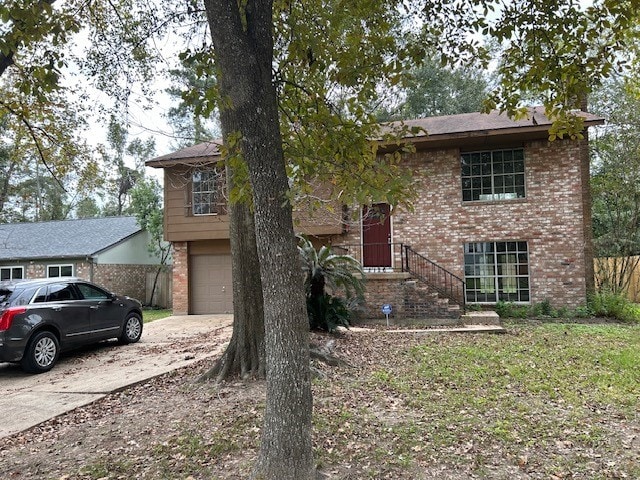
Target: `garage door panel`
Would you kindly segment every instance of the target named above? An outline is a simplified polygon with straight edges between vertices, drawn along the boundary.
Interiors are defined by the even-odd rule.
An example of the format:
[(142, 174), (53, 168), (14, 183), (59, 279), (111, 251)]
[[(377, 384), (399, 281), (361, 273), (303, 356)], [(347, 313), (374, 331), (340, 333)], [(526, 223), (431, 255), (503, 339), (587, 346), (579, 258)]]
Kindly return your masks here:
[(230, 313), (233, 311), (232, 282), (231, 255), (226, 254), (218, 255), (192, 255), (190, 265), (191, 276), (190, 280), (191, 298), (191, 314)]

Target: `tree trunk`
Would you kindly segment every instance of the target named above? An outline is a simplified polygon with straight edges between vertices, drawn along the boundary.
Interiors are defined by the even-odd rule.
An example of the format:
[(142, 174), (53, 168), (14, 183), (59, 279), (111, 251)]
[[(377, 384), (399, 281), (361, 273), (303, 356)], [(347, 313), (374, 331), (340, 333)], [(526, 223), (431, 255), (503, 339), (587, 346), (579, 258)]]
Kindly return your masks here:
[(157, 304), (154, 304), (154, 297), (156, 292), (159, 276), (162, 271), (164, 265), (161, 264), (157, 269), (155, 274), (151, 292), (150, 295), (149, 302), (149, 306), (153, 307)]
[[(234, 311), (233, 332), (230, 342), (224, 353), (211, 369), (202, 376), (200, 380), (214, 379), (218, 382), (223, 381), (235, 376), (261, 378), (265, 377), (264, 315), (262, 289), (253, 215), (249, 207), (241, 203), (233, 203), (229, 205), (230, 221), (230, 237), (232, 257)], [(233, 169), (227, 166), (227, 178), (228, 192), (233, 188)]]
[(218, 68), (221, 103), (220, 119), (225, 140), (230, 147), (235, 134), (240, 133), (240, 147), (248, 167), (255, 212), (255, 226), (264, 304), (267, 397), (259, 456), (254, 472), (254, 478), (270, 480), (305, 480), (315, 478), (311, 437), (311, 414), (312, 400), (310, 380), (308, 333), (302, 278), (293, 228), (292, 209), (288, 199), (288, 183), (280, 133), (276, 93), (272, 80), (273, 45), (272, 2), (267, 0), (204, 0)]

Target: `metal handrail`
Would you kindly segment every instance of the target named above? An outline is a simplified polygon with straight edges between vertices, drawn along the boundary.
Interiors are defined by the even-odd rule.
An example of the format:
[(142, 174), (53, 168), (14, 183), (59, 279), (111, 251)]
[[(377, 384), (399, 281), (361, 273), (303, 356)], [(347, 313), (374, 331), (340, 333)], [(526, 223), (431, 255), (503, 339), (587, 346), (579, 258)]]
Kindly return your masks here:
[(442, 296), (454, 302), (464, 310), (466, 308), (465, 283), (463, 279), (430, 260), (403, 243), (382, 243), (378, 244), (353, 244), (333, 245), (332, 248), (336, 253), (350, 255), (360, 261), (365, 269), (375, 269), (379, 268), (384, 271), (385, 267), (367, 266), (363, 263), (363, 252), (364, 248), (374, 249), (379, 248), (390, 249), (391, 255), (391, 267), (396, 271), (408, 272), (414, 277), (432, 288)]
[(464, 310), (466, 306), (465, 289), (465, 284), (464, 280), (420, 254), (406, 244), (403, 249), (403, 258), (404, 262), (403, 271), (407, 271), (431, 287), (443, 296), (456, 303)]

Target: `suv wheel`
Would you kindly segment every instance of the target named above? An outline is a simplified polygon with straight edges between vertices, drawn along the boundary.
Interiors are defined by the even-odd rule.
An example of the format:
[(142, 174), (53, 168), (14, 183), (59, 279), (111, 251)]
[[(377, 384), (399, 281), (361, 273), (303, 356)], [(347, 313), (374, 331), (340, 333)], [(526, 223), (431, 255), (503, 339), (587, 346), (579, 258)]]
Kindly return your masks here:
[(142, 334), (143, 324), (142, 318), (138, 314), (134, 313), (130, 313), (126, 318), (122, 333), (119, 339), (120, 343), (126, 344), (133, 343), (137, 342), (140, 338)]
[(60, 352), (60, 348), (58, 339), (52, 332), (46, 331), (42, 331), (35, 334), (29, 343), (21, 362), (21, 365), (24, 370), (31, 373), (41, 373), (49, 371), (53, 367), (57, 360)]

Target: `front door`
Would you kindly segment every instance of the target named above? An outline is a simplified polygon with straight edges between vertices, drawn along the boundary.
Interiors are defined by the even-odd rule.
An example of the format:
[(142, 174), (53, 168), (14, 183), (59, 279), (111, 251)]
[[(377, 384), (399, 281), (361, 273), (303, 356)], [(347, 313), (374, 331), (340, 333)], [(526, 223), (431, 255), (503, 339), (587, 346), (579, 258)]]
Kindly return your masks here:
[(378, 268), (391, 267), (391, 237), (390, 208), (388, 204), (381, 203), (363, 207), (363, 218), (362, 222), (363, 232), (363, 267), (367, 268)]

